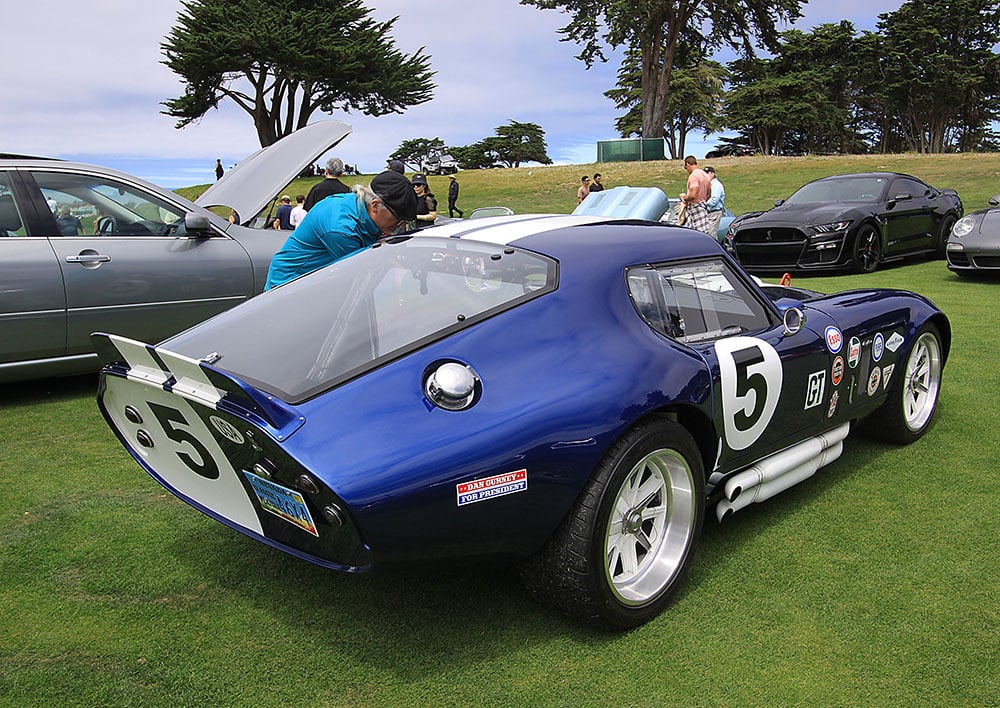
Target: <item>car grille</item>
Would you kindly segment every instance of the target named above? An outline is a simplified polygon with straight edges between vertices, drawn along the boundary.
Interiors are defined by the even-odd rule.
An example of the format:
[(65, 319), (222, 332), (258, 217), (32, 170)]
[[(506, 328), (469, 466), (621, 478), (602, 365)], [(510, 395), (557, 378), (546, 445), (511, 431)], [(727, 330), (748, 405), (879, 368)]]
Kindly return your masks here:
[(972, 259), (974, 266), (981, 268), (1000, 268), (1000, 256), (981, 256), (973, 255)]
[(791, 267), (797, 265), (807, 241), (806, 235), (794, 228), (740, 229), (735, 238), (735, 245), (739, 260), (745, 267)]
[(740, 229), (737, 238), (739, 244), (781, 244), (796, 243), (800, 245), (806, 241), (806, 236), (800, 230), (793, 228), (772, 228), (762, 229)]

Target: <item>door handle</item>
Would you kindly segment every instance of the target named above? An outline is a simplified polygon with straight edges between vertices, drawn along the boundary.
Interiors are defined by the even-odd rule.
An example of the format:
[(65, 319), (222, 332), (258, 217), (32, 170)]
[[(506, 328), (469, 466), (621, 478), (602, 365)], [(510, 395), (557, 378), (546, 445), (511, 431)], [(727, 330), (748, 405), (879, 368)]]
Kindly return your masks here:
[(65, 260), (69, 263), (78, 263), (85, 267), (94, 268), (98, 267), (101, 263), (111, 262), (113, 258), (109, 255), (101, 254), (90, 250), (86, 250), (75, 256), (67, 256)]

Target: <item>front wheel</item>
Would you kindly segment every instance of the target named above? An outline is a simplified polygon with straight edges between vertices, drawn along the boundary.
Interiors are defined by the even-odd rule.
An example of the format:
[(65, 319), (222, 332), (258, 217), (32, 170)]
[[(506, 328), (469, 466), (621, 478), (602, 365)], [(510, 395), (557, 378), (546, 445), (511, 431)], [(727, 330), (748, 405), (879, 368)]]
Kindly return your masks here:
[(949, 215), (943, 219), (939, 236), (936, 246), (936, 255), (940, 258), (946, 258), (947, 252), (947, 243), (952, 229), (956, 221), (954, 216)]
[(855, 238), (852, 260), (852, 270), (856, 273), (870, 273), (875, 271), (878, 267), (882, 257), (882, 250), (881, 239), (875, 228), (867, 224), (862, 226)]
[(864, 428), (877, 437), (901, 444), (909, 444), (922, 437), (929, 427), (938, 404), (944, 361), (944, 356), (940, 335), (934, 325), (928, 324), (919, 331), (907, 355), (902, 371), (894, 373), (896, 377), (891, 383), (887, 401), (868, 417)]
[(645, 623), (663, 611), (693, 554), (701, 530), (705, 505), (704, 474), (700, 454), (690, 434), (676, 422), (655, 420), (638, 425), (623, 436), (605, 455), (566, 519), (546, 546), (520, 569), (528, 590), (572, 615), (609, 629), (626, 629)]

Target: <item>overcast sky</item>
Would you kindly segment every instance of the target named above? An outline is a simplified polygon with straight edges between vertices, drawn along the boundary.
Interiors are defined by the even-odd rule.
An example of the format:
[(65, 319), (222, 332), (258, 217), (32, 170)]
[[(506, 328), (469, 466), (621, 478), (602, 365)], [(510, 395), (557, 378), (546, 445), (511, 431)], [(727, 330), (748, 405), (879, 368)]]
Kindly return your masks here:
[[(219, 157), (227, 167), (259, 148), (250, 116), (230, 105), (208, 113), (199, 123), (177, 131), (174, 119), (161, 114), (161, 101), (183, 94), (181, 81), (162, 63), (161, 43), (178, 18), (180, 0), (35, 0), (19, 12), (0, 46), (0, 61), (7, 71), (0, 120), (0, 152), (46, 155), (112, 166), (170, 188), (213, 181), (212, 166)], [(397, 48), (408, 54), (426, 46), (435, 75), (434, 100), (401, 114), (373, 118), (359, 114), (334, 114), (354, 128), (335, 153), (368, 173), (384, 167), (386, 157), (405, 139), (436, 137), (451, 145), (467, 145), (494, 133), (495, 128), (511, 120), (536, 123), (545, 130), (549, 156), (557, 163), (587, 163), (596, 161), (596, 141), (617, 138), (613, 126), (617, 111), (602, 93), (614, 86), (618, 66), (612, 62), (589, 70), (575, 57), (580, 47), (560, 40), (555, 31), (566, 24), (568, 16), (521, 5), (515, 0), (367, 0), (376, 20), (399, 17), (393, 34)], [(874, 29), (878, 14), (898, 9), (903, 0), (813, 0), (802, 7), (805, 17), (794, 25), (804, 31), (822, 23), (850, 19), (858, 29)], [(689, 151), (700, 157), (711, 146), (694, 133), (688, 137)]]

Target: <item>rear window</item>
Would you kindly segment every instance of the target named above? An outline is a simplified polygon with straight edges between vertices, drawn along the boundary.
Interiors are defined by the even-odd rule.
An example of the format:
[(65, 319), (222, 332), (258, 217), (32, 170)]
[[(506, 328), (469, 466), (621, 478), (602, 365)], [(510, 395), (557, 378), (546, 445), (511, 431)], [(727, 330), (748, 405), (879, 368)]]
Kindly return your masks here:
[(214, 365), (290, 403), (298, 403), (384, 363), (556, 288), (558, 265), (550, 259), (508, 246), (453, 239), (420, 236), (398, 238), (349, 256), (317, 272), (282, 285), (165, 342), (164, 348), (199, 360), (213, 355)]

